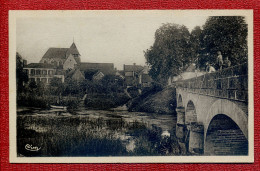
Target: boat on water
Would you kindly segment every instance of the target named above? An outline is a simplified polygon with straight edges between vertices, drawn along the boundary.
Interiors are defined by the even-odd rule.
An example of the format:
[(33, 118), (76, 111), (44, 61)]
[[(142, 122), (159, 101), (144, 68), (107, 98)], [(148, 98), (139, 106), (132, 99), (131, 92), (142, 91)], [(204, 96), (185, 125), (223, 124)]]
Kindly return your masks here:
[(68, 108), (65, 106), (60, 106), (54, 105), (50, 105), (51, 108), (56, 109), (61, 109), (66, 110)]
[(60, 94), (58, 99), (56, 103), (52, 105), (49, 106), (53, 109), (60, 109), (65, 110), (68, 108), (65, 106), (64, 105), (62, 102), (63, 102), (61, 95), (62, 94)]

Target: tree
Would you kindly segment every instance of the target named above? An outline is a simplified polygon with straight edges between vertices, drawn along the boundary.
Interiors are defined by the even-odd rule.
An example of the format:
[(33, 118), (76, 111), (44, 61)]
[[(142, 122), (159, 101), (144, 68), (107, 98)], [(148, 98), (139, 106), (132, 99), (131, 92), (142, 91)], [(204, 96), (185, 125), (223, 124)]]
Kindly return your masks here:
[(153, 79), (160, 82), (165, 83), (169, 76), (173, 75), (177, 75), (191, 62), (190, 39), (190, 34), (188, 30), (185, 26), (181, 26), (176, 24), (172, 24), (166, 23), (168, 24), (163, 24), (160, 28), (156, 30), (155, 35), (155, 41), (153, 45), (150, 49), (147, 49), (144, 53), (147, 63), (151, 68), (149, 73)]
[(23, 70), (23, 60), (20, 54), (18, 53), (16, 53), (16, 75), (17, 91), (18, 93), (24, 90), (24, 83), (27, 83), (28, 81), (28, 76)]
[(102, 78), (101, 83), (104, 88), (106, 92), (123, 92), (124, 90), (124, 81), (121, 77), (112, 75), (107, 75)]
[(50, 82), (50, 86), (57, 87), (58, 87), (62, 84), (62, 80), (59, 78), (55, 77), (53, 78), (52, 78)]
[(197, 26), (191, 31), (190, 38), (191, 54), (191, 61), (196, 63), (197, 65), (197, 61), (201, 51), (201, 46), (202, 32), (201, 28), (198, 26)]
[(49, 88), (49, 92), (54, 95), (59, 95), (63, 93), (64, 91), (64, 84), (62, 82), (61, 78), (53, 77), (50, 82)]
[(45, 86), (43, 82), (42, 83), (41, 81), (37, 83), (36, 90), (36, 95), (41, 96), (43, 96), (44, 95), (46, 90), (45, 91)]
[(217, 51), (221, 51), (223, 58), (228, 57), (232, 65), (236, 65), (247, 61), (248, 56), (247, 37), (248, 30), (246, 22), (244, 17), (240, 16), (215, 16), (213, 17), (209, 17), (203, 27), (202, 35), (201, 46), (202, 51), (199, 60), (200, 67), (205, 67), (205, 63), (208, 62), (215, 63), (217, 54), (216, 56)]
[(37, 88), (37, 85), (35, 81), (30, 81), (29, 85), (29, 89), (32, 95), (33, 94), (34, 95)]

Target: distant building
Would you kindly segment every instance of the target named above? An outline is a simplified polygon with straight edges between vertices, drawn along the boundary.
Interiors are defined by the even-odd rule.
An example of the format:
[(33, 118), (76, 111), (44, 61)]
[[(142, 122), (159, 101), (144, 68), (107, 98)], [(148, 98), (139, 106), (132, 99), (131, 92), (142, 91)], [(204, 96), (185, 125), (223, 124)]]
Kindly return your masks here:
[(121, 78), (121, 79), (125, 79), (124, 72), (123, 70), (116, 70), (116, 71), (115, 75)]
[(99, 71), (95, 73), (92, 78), (93, 80), (97, 80), (97, 81), (102, 79), (105, 75), (100, 71)]
[(125, 81), (127, 86), (136, 86), (140, 83), (139, 78), (139, 77), (142, 72), (144, 68), (144, 67), (140, 65), (136, 65), (135, 63), (132, 65), (124, 65), (123, 69), (124, 71)]
[(74, 42), (73, 42), (70, 48), (49, 48), (40, 61), (40, 63), (44, 63), (53, 65), (56, 68), (67, 70), (70, 69), (74, 69), (75, 66), (80, 64), (81, 61), (80, 56), (81, 56)]
[(92, 80), (100, 80), (106, 75), (115, 75), (116, 72), (114, 68), (114, 64), (112, 63), (80, 63), (80, 65), (76, 68), (72, 70), (67, 74), (66, 78), (71, 78), (77, 81), (80, 81), (85, 79)]
[(80, 63), (79, 67), (82, 72), (88, 71), (92, 70), (90, 71), (97, 71), (95, 72), (99, 71), (103, 73), (105, 75), (115, 75), (116, 71), (114, 67), (114, 64), (112, 63), (90, 63), (86, 62), (88, 63)]
[(141, 82), (140, 82), (143, 88), (144, 87), (150, 87), (153, 81), (151, 77), (147, 74), (141, 74), (140, 77)]
[(136, 65), (135, 63), (132, 65), (124, 65), (124, 75), (127, 87), (128, 86), (136, 86), (141, 85), (142, 87), (146, 87), (150, 86), (152, 82), (152, 78), (148, 75), (148, 72), (149, 70), (147, 66)]
[(85, 80), (85, 78), (84, 73), (81, 72), (79, 68), (78, 68), (71, 70), (66, 76), (67, 79), (72, 79), (76, 81), (81, 81)]
[(56, 73), (56, 70), (53, 65), (45, 63), (31, 63), (29, 64), (24, 66), (24, 70), (27, 74), (29, 79), (29, 81), (35, 81), (37, 83), (42, 82), (48, 84), (50, 83), (52, 78), (55, 77), (60, 78), (63, 83), (64, 81), (64, 76)]
[(77, 48), (75, 43), (73, 42), (70, 48), (49, 48), (43, 56), (39, 63), (33, 63), (26, 65), (24, 69), (27, 73), (30, 81), (42, 82), (49, 84), (53, 77), (60, 78), (62, 82), (64, 82), (64, 78), (68, 79), (72, 79), (77, 81), (81, 81), (86, 79), (93, 80), (101, 80), (104, 76), (109, 75), (115, 75), (116, 71), (113, 63), (92, 63), (86, 62), (82, 63), (80, 58), (81, 56)]

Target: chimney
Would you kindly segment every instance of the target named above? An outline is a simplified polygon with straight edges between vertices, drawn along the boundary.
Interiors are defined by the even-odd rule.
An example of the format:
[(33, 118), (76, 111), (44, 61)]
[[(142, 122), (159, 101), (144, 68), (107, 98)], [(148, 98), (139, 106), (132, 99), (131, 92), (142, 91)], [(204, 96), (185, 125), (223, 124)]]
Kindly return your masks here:
[(134, 67), (136, 64), (137, 63), (133, 63)]

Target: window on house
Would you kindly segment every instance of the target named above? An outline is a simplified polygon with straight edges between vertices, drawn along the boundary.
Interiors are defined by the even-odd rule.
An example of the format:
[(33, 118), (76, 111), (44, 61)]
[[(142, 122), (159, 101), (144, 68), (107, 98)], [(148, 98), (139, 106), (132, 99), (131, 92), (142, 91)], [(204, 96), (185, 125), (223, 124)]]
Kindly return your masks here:
[(48, 75), (53, 75), (53, 71), (51, 70), (49, 70), (48, 73)]
[(47, 75), (47, 71), (45, 70), (43, 70), (42, 73), (43, 75)]
[(35, 70), (33, 69), (31, 69), (31, 75), (35, 75)]
[(40, 75), (41, 74), (41, 70), (36, 70), (36, 75)]

